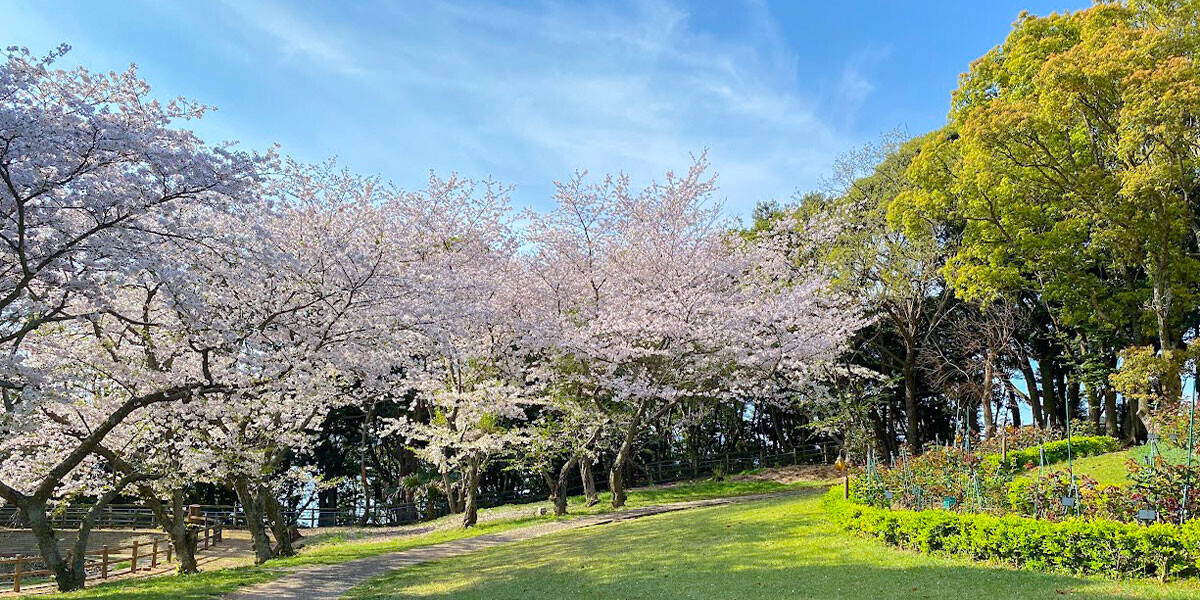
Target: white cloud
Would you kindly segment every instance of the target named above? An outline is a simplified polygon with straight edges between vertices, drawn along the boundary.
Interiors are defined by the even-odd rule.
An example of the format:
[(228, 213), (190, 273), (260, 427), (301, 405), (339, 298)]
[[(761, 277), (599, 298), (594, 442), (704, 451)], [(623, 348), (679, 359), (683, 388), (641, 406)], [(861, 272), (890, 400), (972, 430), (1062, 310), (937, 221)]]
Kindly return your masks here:
[(326, 121), (321, 140), (355, 164), (367, 164), (409, 186), (428, 169), (455, 169), (472, 176), (490, 175), (519, 185), (517, 201), (534, 205), (548, 200), (550, 182), (581, 168), (597, 173), (625, 170), (641, 183), (686, 166), (690, 156), (708, 147), (729, 212), (748, 213), (757, 200), (786, 199), (796, 190), (813, 188), (836, 155), (857, 142), (846, 133), (854, 113), (874, 88), (864, 74), (873, 54), (851, 57), (843, 72), (816, 76), (797, 72), (797, 62), (765, 3), (755, 0), (730, 10), (741, 30), (717, 35), (704, 31), (687, 10), (667, 0), (637, 0), (624, 6), (548, 2), (535, 4), (452, 3), (356, 4), (335, 7), (278, 3), (274, 0), (223, 0), (249, 42), (261, 37), (296, 74), (298, 86), (328, 86), (325, 74), (343, 75), (341, 106), (327, 95), (317, 99), (298, 93), (289, 102), (322, 102), (305, 111)]
[(278, 4), (272, 0), (221, 0), (223, 5), (234, 12), (240, 22), (270, 37), (277, 43), (279, 51), (285, 58), (315, 61), (321, 65), (343, 75), (358, 77), (366, 75), (366, 71), (359, 66), (351, 50), (347, 49), (342, 41), (331, 35), (316, 24), (291, 11), (287, 6)]

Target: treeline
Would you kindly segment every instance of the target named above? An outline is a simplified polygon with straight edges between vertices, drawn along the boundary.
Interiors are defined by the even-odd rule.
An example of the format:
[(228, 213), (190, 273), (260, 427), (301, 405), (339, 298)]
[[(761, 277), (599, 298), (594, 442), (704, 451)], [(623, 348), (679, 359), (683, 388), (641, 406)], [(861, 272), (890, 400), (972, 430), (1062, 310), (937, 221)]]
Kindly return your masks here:
[(827, 190), (807, 195), (795, 206), (761, 205), (756, 228), (794, 218), (798, 229), (831, 219), (840, 219), (840, 232), (819, 244), (796, 248), (799, 256), (816, 261), (845, 289), (865, 290), (873, 324), (861, 332), (851, 362), (883, 376), (831, 410), (873, 447), (890, 453), (966, 433), (992, 438), (1003, 425), (1064, 429), (1070, 419), (1080, 427), (1137, 442), (1182, 414), (1183, 383), (1194, 374), (1194, 342), (1200, 332), (1197, 292), (1200, 288), (1200, 91), (1198, 7), (1193, 1), (1105, 2), (1075, 13), (1020, 17), (1005, 41), (972, 64), (954, 93), (946, 127), (915, 138), (897, 131), (839, 161)]

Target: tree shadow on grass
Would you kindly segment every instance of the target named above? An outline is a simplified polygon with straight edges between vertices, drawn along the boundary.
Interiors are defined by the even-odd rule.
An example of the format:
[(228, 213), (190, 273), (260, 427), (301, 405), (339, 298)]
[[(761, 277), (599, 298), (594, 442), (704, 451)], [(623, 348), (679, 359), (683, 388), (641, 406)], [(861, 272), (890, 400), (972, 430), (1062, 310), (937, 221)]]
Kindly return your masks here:
[(940, 600), (996, 600), (1067, 597), (1105, 599), (1132, 598), (1200, 598), (1200, 586), (1189, 583), (1164, 586), (1144, 581), (1117, 582), (1019, 570), (896, 550), (876, 541), (853, 537), (834, 528), (816, 506), (816, 498), (809, 498), (706, 509), (647, 518), (615, 526), (575, 531), (398, 571), (354, 590), (354, 598), (436, 598), (504, 600), (589, 599), (613, 600), (675, 598), (712, 599), (805, 598), (906, 598)]

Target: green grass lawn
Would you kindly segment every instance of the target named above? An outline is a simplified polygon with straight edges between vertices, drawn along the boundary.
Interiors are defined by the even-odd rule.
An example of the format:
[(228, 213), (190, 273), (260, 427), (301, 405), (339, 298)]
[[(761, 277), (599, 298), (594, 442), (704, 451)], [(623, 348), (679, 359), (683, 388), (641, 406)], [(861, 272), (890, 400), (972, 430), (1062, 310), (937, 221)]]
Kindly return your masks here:
[(437, 598), (443, 600), (659, 599), (862, 598), (874, 600), (904, 598), (952, 600), (1050, 598), (1200, 598), (1200, 583), (1188, 582), (1165, 584), (1143, 581), (1110, 581), (1032, 572), (898, 550), (876, 541), (852, 536), (831, 525), (818, 505), (823, 489), (804, 496), (660, 515), (617, 525), (577, 530), (404, 569), (354, 588), (348, 597), (359, 600), (393, 598)]
[[(1151, 448), (1148, 444), (1130, 448), (1126, 450), (1090, 457), (1074, 461), (1074, 467), (1076, 475), (1087, 475), (1095, 479), (1100, 483), (1117, 485), (1129, 483), (1127, 462), (1132, 459), (1142, 462), (1150, 454)], [(1154, 452), (1163, 455), (1167, 460), (1180, 464), (1186, 463), (1187, 457), (1187, 451), (1167, 444), (1159, 444)], [(1065, 462), (1054, 465), (1056, 470), (1066, 470)]]
[[(42, 596), (57, 599), (102, 598), (110, 600), (151, 600), (164, 599), (199, 600), (215, 598), (242, 587), (271, 580), (286, 572), (288, 568), (310, 565), (331, 564), (424, 546), (457, 539), (498, 532), (550, 520), (554, 517), (529, 517), (529, 506), (510, 505), (485, 510), (480, 513), (492, 513), (496, 518), (481, 521), (476, 527), (466, 530), (456, 527), (440, 528), (425, 534), (374, 541), (358, 539), (353, 531), (324, 536), (318, 543), (306, 545), (298, 556), (270, 561), (264, 565), (214, 570), (190, 576), (160, 576), (112, 582), (94, 586), (79, 592)], [(699, 481), (661, 487), (631, 490), (627, 503), (629, 508), (683, 501), (767, 493), (799, 488), (809, 484), (785, 485), (767, 481)], [(601, 504), (584, 508), (582, 498), (572, 498), (569, 505), (570, 517), (610, 511), (608, 494), (601, 494)], [(455, 522), (461, 517), (452, 515), (430, 524), (437, 526)]]

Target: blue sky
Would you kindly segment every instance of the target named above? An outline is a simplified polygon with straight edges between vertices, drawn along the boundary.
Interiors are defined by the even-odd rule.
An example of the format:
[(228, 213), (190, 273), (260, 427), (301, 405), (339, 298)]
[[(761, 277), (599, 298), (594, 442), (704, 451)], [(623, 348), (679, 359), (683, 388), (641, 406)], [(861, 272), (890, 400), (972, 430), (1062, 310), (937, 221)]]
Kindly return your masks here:
[(356, 172), (381, 175), (406, 188), (420, 188), (429, 171), (495, 178), (513, 185), (517, 206), (548, 207), (554, 182), (581, 168), (596, 174), (626, 170), (640, 186), (670, 168), (685, 169), (690, 155), (708, 147), (728, 213), (746, 215), (759, 200), (788, 200), (795, 192), (816, 189), (835, 156), (898, 126), (918, 134), (943, 124), (951, 91), (970, 61), (1001, 41), (1022, 8), (1037, 14), (1087, 7), (1089, 0), (682, 2), (663, 0), (603, 3), (545, 2), (282, 2), (245, 0), (177, 2), (6, 2), (0, 41), (43, 54), (62, 41), (74, 46), (65, 63), (118, 71), (134, 61), (161, 97), (186, 96), (220, 108), (193, 127), (209, 141), (232, 139), (259, 149), (276, 141), (299, 160), (316, 161), (335, 155)]

